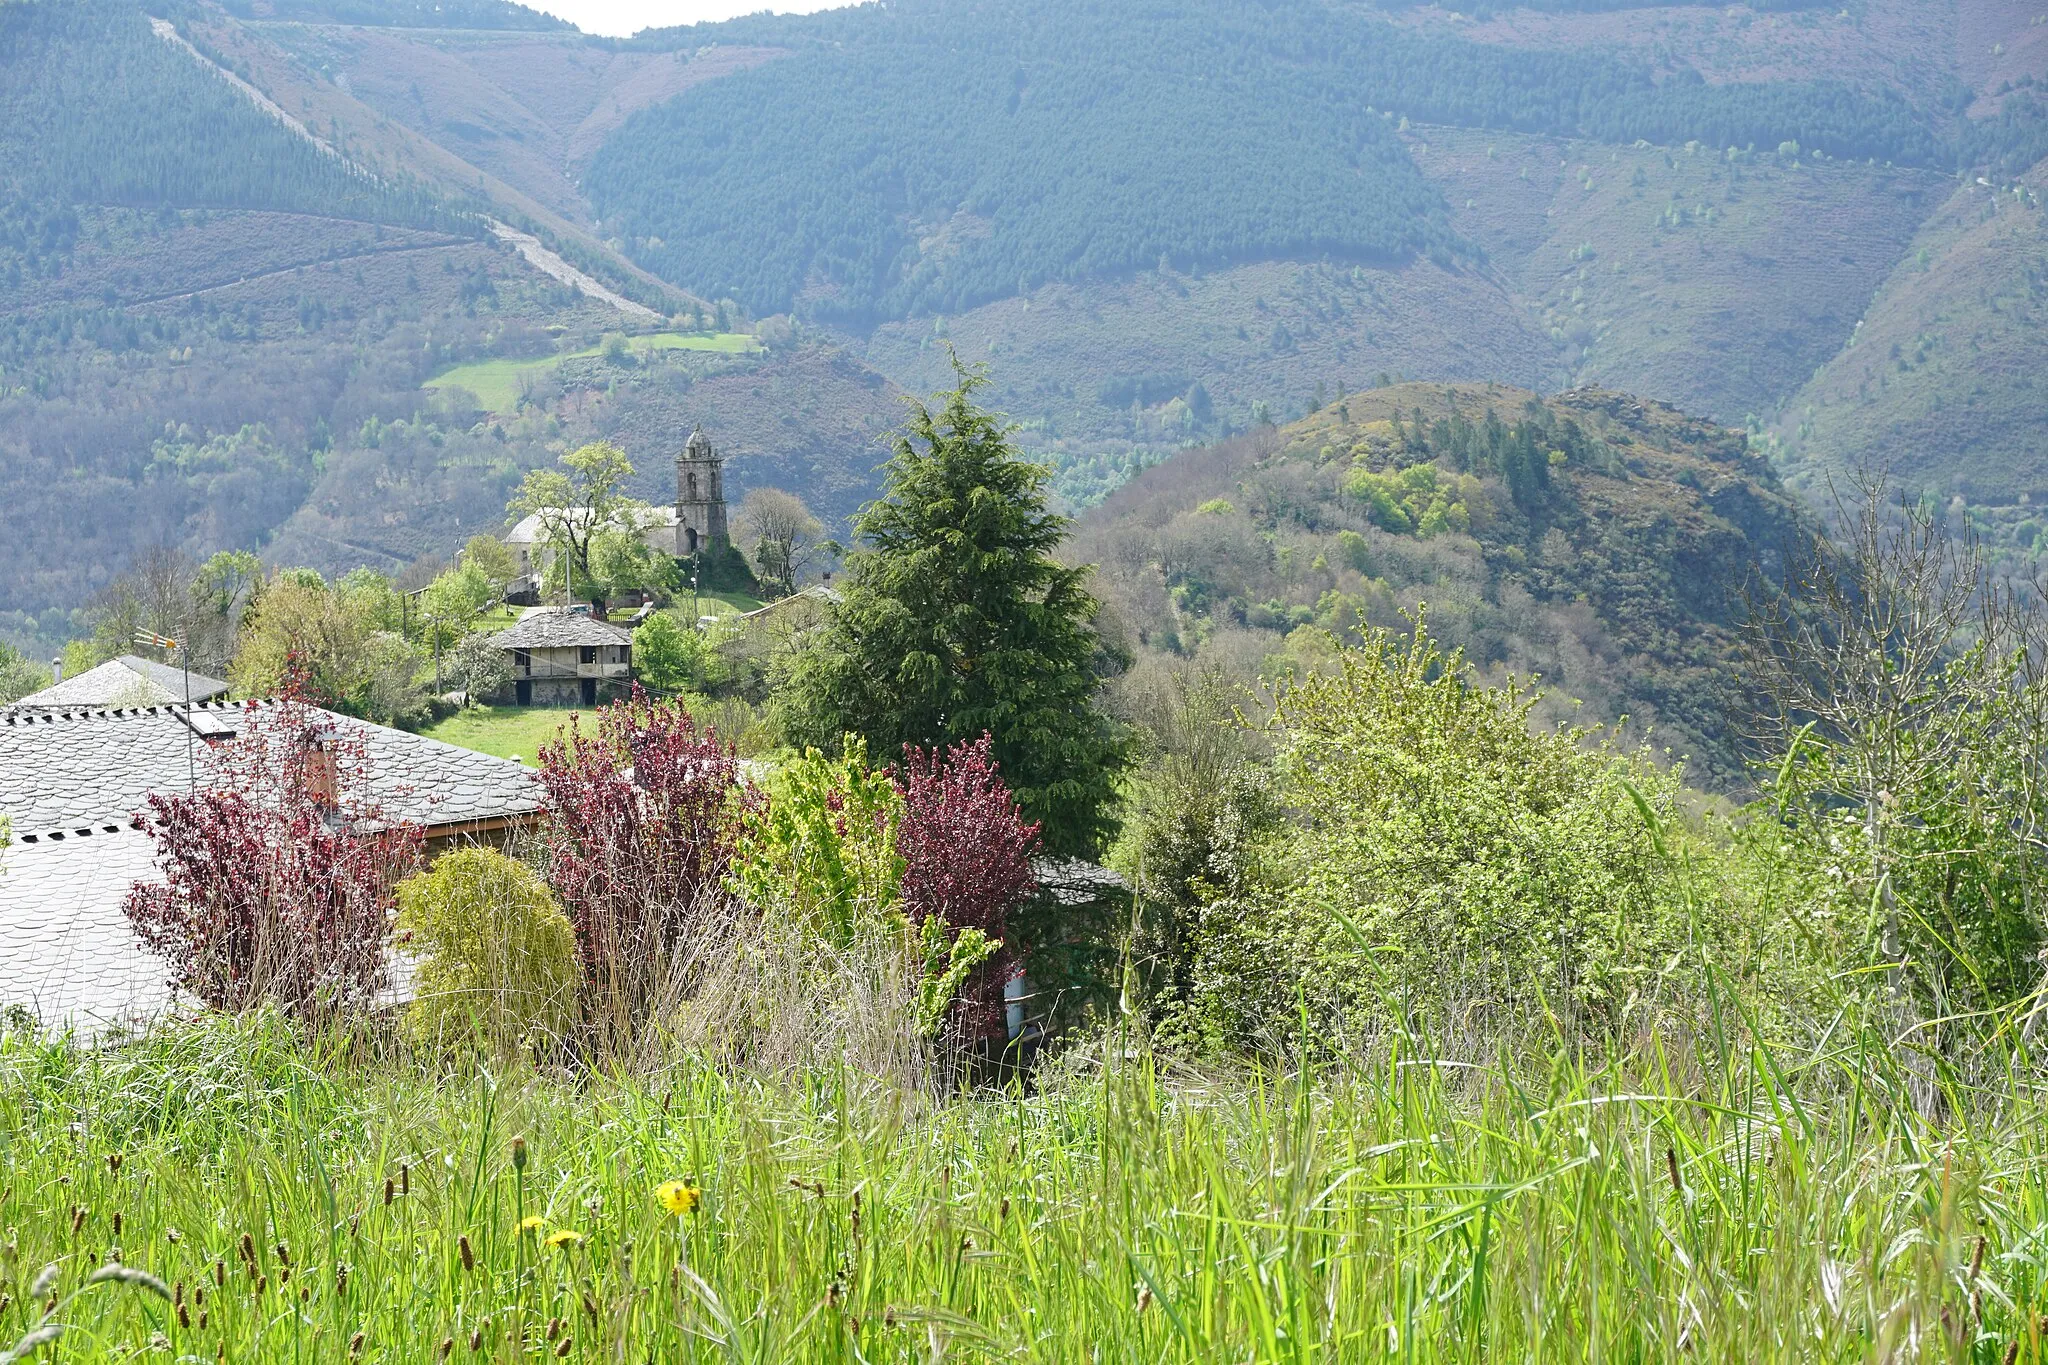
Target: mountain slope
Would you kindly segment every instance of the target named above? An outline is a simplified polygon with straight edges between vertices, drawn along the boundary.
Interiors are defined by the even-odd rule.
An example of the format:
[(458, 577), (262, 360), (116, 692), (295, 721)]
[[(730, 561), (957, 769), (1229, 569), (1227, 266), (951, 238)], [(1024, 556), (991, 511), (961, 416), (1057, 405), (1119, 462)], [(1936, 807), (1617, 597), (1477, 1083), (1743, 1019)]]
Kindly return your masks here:
[(1783, 462), (1797, 486), (1816, 488), (1826, 473), (1856, 466), (1889, 471), (1908, 486), (1960, 497), (1980, 509), (1994, 540), (2016, 550), (2032, 551), (2040, 533), (2033, 506), (2048, 499), (2048, 211), (2048, 164), (2009, 187), (1963, 186), (1929, 219), (1864, 315), (1853, 341), (1793, 399), (1779, 428)]
[[(643, 493), (664, 498), (667, 461), (694, 419), (745, 425), (731, 482), (736, 498), (755, 482), (803, 480), (827, 514), (840, 518), (869, 491), (874, 434), (896, 408), (885, 382), (848, 361), (798, 349), (641, 369), (565, 368), (545, 401), (505, 420), (421, 385), (458, 362), (596, 350), (606, 331), (666, 320), (637, 303), (610, 304), (604, 284), (565, 288), (576, 269), (486, 214), (528, 225), (613, 285), (709, 324), (712, 308), (636, 270), (580, 229), (353, 100), (342, 88), (296, 75), (286, 54), (216, 10), (196, 10), (181, 34), (126, 4), (0, 6), (0, 101), (50, 101), (0, 131), (10, 152), (0, 204), (0, 538), (21, 550), (0, 563), (0, 633), (41, 650), (75, 629), (70, 615), (137, 554), (162, 544), (200, 555), (235, 546), (338, 573), (363, 563), (392, 571), (502, 523), (505, 499), (526, 469), (552, 461), (565, 442), (621, 438), (645, 470)], [(777, 421), (777, 403), (812, 414), (796, 431)]]
[(641, 42), (696, 46), (706, 39), (789, 47), (790, 55), (635, 115), (591, 162), (586, 181), (593, 202), (636, 258), (668, 278), (735, 294), (757, 313), (798, 309), (853, 323), (970, 307), (1049, 279), (1072, 282), (1151, 266), (1159, 257), (1205, 268), (1303, 254), (1372, 261), (1455, 247), (1437, 224), (1443, 207), (1390, 140), (1392, 109), (1416, 120), (1633, 141), (1751, 146), (1793, 139), (1830, 154), (1936, 165), (1953, 156), (1931, 118), (1896, 95), (1810, 80), (1712, 86), (1697, 78), (1656, 81), (1650, 67), (1595, 51), (1517, 52), (1388, 23), (1347, 8), (1307, 3), (1248, 8), (1209, 0), (1152, 9), (998, 0), (911, 3), (644, 35)]

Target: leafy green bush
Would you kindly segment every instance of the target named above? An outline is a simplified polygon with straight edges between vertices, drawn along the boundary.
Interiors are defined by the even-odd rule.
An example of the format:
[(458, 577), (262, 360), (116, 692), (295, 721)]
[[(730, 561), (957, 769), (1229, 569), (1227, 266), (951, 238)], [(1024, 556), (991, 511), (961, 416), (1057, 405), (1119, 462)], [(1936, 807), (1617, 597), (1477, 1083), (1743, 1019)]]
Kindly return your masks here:
[(419, 1043), (440, 1047), (467, 1043), (503, 1052), (528, 1040), (561, 1038), (574, 1022), (579, 976), (574, 929), (543, 879), (527, 865), (494, 850), (474, 846), (450, 853), (396, 887), (399, 932), (419, 959), (415, 995), (405, 1014), (406, 1031)]
[(849, 945), (900, 914), (898, 907), (904, 863), (895, 846), (903, 800), (887, 774), (868, 770), (866, 743), (849, 735), (838, 757), (828, 757), (813, 749), (779, 767), (770, 782), (767, 802), (744, 816), (744, 835), (734, 868), (735, 882), (753, 905), (787, 927), (818, 934), (836, 944)]
[[(1192, 994), (1206, 1035), (1242, 1044), (1297, 1033), (1304, 1000), (1328, 1037), (1352, 1036), (1419, 1011), (1462, 1027), (1528, 1005), (1595, 1033), (1619, 1025), (1635, 1007), (1656, 1003), (1695, 942), (1668, 867), (1644, 821), (1646, 809), (1668, 824), (1680, 790), (1678, 778), (1577, 728), (1531, 729), (1532, 692), (1477, 685), (1459, 653), (1443, 654), (1420, 619), (1406, 640), (1376, 628), (1330, 667), (1286, 686), (1276, 700), (1277, 797), (1293, 817), (1264, 840), (1234, 851), (1228, 877), (1205, 865), (1190, 910)], [(1217, 785), (1217, 822), (1233, 819), (1227, 788)]]
[(7, 703), (51, 685), (52, 676), (48, 668), (24, 656), (4, 643), (0, 643), (0, 704)]
[(682, 691), (698, 682), (702, 669), (703, 647), (701, 637), (693, 630), (687, 630), (666, 614), (657, 613), (635, 628), (633, 634), (633, 653), (637, 671), (642, 680), (660, 692)]
[(1413, 531), (1426, 538), (1447, 530), (1462, 533), (1472, 528), (1469, 506), (1485, 496), (1478, 477), (1452, 474), (1426, 463), (1380, 474), (1365, 468), (1354, 469), (1346, 479), (1345, 492), (1363, 505), (1372, 521), (1383, 529), (1400, 535)]
[(470, 705), (482, 705), (510, 689), (513, 681), (510, 663), (506, 652), (495, 645), (488, 634), (476, 634), (465, 638), (455, 650), (450, 663), (450, 675), (455, 685), (465, 693)]

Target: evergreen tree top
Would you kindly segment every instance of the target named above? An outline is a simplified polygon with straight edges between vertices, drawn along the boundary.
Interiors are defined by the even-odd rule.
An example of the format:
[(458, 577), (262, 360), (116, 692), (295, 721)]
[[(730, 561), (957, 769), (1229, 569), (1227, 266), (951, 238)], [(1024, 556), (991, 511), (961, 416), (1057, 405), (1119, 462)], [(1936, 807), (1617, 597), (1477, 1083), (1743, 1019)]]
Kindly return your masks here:
[(791, 662), (787, 695), (792, 739), (831, 750), (847, 735), (859, 735), (878, 755), (992, 737), (994, 755), (1028, 817), (1044, 824), (1048, 850), (1068, 854), (1091, 852), (1106, 831), (1113, 780), (1127, 747), (1119, 731), (1094, 707), (1097, 603), (1086, 588), (1087, 572), (1054, 559), (1068, 522), (1047, 505), (1048, 470), (1017, 455), (1002, 421), (973, 402), (986, 376), (956, 364), (960, 384), (931, 403), (916, 403), (887, 468), (884, 494), (855, 519), (861, 545), (849, 558), (842, 596), (822, 637)]

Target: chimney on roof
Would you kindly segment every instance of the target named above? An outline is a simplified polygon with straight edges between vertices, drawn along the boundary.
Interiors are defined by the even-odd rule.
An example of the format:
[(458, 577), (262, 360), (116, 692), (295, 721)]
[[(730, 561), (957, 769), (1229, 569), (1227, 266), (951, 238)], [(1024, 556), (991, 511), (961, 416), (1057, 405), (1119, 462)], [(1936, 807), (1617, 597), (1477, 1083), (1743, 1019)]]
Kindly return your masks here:
[(53, 684), (62, 682), (64, 677), (64, 665), (62, 655), (52, 658)]
[(304, 738), (303, 778), (306, 795), (322, 812), (333, 812), (339, 805), (339, 779), (337, 753), (339, 734), (331, 725), (319, 725), (308, 730)]

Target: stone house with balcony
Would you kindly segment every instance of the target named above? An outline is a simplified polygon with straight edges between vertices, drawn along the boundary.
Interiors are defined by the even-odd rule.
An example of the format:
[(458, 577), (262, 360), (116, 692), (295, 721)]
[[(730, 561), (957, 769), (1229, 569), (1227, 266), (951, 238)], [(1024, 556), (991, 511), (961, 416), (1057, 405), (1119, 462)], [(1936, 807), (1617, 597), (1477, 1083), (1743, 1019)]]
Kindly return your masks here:
[(512, 678), (512, 699), (519, 706), (594, 706), (629, 688), (632, 678), (632, 632), (620, 626), (595, 619), (582, 609), (541, 608), (528, 611), (515, 626), (490, 638), (490, 643), (507, 654)]

